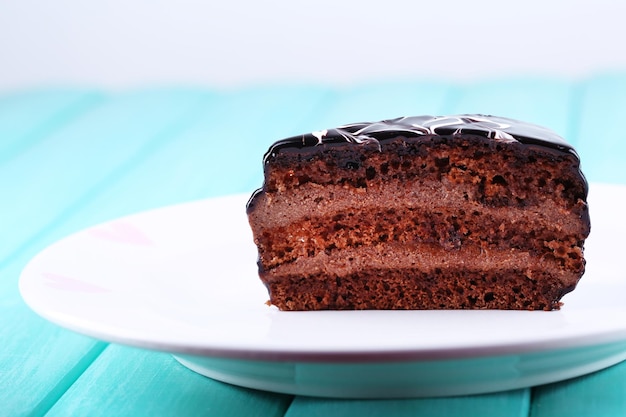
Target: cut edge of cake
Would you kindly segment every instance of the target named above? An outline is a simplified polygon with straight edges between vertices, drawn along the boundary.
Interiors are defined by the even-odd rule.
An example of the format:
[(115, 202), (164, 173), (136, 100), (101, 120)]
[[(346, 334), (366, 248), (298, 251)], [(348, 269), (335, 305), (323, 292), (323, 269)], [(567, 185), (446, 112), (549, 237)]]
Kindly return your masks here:
[(509, 119), (479, 115), (435, 117), (424, 116), (350, 125), (277, 141), (264, 156), (265, 179), (263, 187), (253, 194), (246, 208), (259, 254), (259, 276), (269, 290), (270, 302), (282, 310), (353, 309), (473, 309), (480, 308), (550, 310), (559, 309), (562, 296), (573, 290), (584, 271), (584, 242), (590, 231), (586, 181), (580, 170), (580, 160), (574, 149), (555, 133), (541, 127)]

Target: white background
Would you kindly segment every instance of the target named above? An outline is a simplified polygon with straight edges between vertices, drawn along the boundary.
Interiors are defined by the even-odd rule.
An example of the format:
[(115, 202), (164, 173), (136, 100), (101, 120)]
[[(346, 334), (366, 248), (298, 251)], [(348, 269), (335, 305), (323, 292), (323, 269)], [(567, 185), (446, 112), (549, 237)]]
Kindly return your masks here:
[(99, 1), (63, 0), (0, 0), (0, 92), (43, 85), (77, 85), (113, 88), (159, 85), (232, 86), (284, 81), (348, 83), (379, 79), (421, 78), (467, 80), (506, 76), (541, 75), (576, 78), (595, 73), (626, 69), (626, 2), (606, 0), (584, 1), (531, 0), (512, 2), (489, 0), (446, 0), (423, 2), (400, 0), (319, 0), (315, 1), (189, 0), (121, 0)]

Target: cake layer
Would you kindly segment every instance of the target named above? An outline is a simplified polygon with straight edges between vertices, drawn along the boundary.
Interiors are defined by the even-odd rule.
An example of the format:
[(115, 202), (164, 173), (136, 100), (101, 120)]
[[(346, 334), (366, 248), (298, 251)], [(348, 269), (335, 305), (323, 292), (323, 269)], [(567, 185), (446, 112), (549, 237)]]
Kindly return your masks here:
[(547, 310), (558, 309), (563, 295), (572, 290), (574, 286), (564, 287), (558, 278), (541, 270), (532, 270), (533, 279), (527, 278), (528, 271), (510, 270), (480, 270), (464, 268), (425, 272), (417, 268), (393, 270), (362, 270), (341, 276), (327, 273), (287, 275), (267, 284), (272, 303), (282, 310), (317, 310), (330, 309), (335, 310), (376, 309), (494, 309)]
[[(338, 214), (333, 217), (331, 222), (322, 217), (299, 222), (288, 226), (269, 229), (258, 235), (257, 242), (261, 262), (266, 270), (304, 257), (312, 257), (321, 252), (328, 254), (348, 248), (384, 245), (388, 242), (403, 244), (437, 244), (448, 251), (453, 252), (468, 246), (475, 246), (487, 251), (506, 249), (515, 249), (528, 251), (538, 256), (549, 254), (560, 261), (563, 266), (579, 270), (582, 262), (582, 243), (576, 234), (564, 235), (551, 224), (535, 222), (532, 218), (510, 219), (501, 216), (492, 219), (482, 215), (455, 215), (424, 213), (411, 217), (403, 217), (406, 213), (388, 210), (384, 212), (363, 212), (363, 216)], [(472, 222), (479, 222), (485, 227), (481, 229), (473, 227)], [(518, 230), (526, 230), (528, 234), (521, 234)]]
[[(271, 303), (285, 310), (328, 309), (406, 309), (453, 308), (490, 308), (551, 309), (558, 308), (558, 300), (566, 293), (574, 289), (582, 272), (563, 269), (558, 261), (549, 256), (539, 257), (523, 251), (511, 249), (507, 250), (487, 251), (472, 246), (451, 253), (437, 245), (410, 245), (389, 243), (381, 246), (352, 248), (298, 259), (267, 271), (260, 271), (260, 277), (268, 288)], [(584, 261), (579, 266), (584, 270)]]
[[(341, 277), (367, 270), (387, 271), (396, 269), (401, 270), (416, 268), (427, 273), (437, 270), (473, 269), (478, 270), (518, 270), (525, 271), (540, 270), (555, 276), (566, 286), (575, 284), (585, 263), (581, 262), (576, 270), (566, 270), (553, 255), (536, 256), (527, 251), (515, 249), (486, 250), (476, 246), (468, 246), (455, 251), (449, 251), (436, 244), (400, 244), (391, 242), (382, 245), (353, 247), (328, 253), (322, 252), (310, 257), (304, 257), (268, 270), (260, 269), (261, 279), (266, 283), (281, 279), (285, 276), (327, 274)], [(532, 279), (532, 273), (528, 271), (528, 278)]]
[[(445, 249), (453, 251), (469, 244), (485, 249), (511, 248), (528, 250), (540, 256), (547, 254), (559, 258), (564, 266), (578, 270), (582, 261), (582, 241), (579, 236), (588, 234), (588, 223), (581, 222), (582, 217), (588, 216), (587, 205), (580, 200), (574, 211), (569, 212), (550, 200), (542, 202), (540, 206), (522, 208), (516, 207), (492, 207), (465, 199), (463, 192), (454, 187), (421, 186), (419, 191), (406, 192), (400, 183), (394, 182), (383, 188), (356, 193), (353, 189), (336, 186), (318, 187), (311, 184), (302, 185), (298, 197), (286, 195), (261, 196), (255, 207), (255, 213), (251, 216), (264, 220), (255, 222), (253, 228), (263, 268), (270, 269), (283, 262), (290, 262), (300, 257), (309, 257), (323, 251), (327, 253), (345, 248), (378, 245), (388, 242), (405, 243), (438, 243)], [(385, 202), (384, 208), (380, 206), (380, 200)]]
[(463, 184), (469, 199), (496, 206), (526, 205), (529, 198), (559, 198), (564, 204), (586, 198), (586, 184), (579, 171), (579, 161), (575, 154), (514, 142), (503, 142), (476, 135), (454, 136), (441, 136), (398, 137), (394, 139), (359, 145), (348, 143), (325, 145), (319, 148), (292, 149), (275, 154), (266, 160), (264, 190), (268, 193), (281, 193), (308, 183), (320, 185), (337, 185), (355, 188), (367, 188), (396, 180), (405, 184), (410, 183), (417, 187), (421, 181)]
[(522, 204), (515, 204), (508, 206), (495, 206), (482, 202), (471, 193), (471, 189), (445, 181), (432, 181), (422, 180), (409, 184), (395, 179), (384, 184), (373, 185), (366, 189), (357, 189), (343, 185), (329, 185), (323, 186), (313, 183), (302, 184), (296, 190), (277, 193), (257, 193), (252, 197), (248, 206), (249, 215), (264, 221), (260, 222), (265, 228), (279, 227), (309, 217), (333, 216), (339, 213), (356, 212), (378, 206), (384, 201), (384, 207), (399, 210), (405, 208), (431, 212), (457, 210), (462, 209), (468, 212), (476, 210), (489, 216), (494, 216), (505, 208), (516, 216), (526, 213), (530, 216), (535, 216), (552, 224), (568, 233), (576, 230), (582, 233), (588, 233), (589, 216), (586, 203), (582, 199), (561, 201), (552, 199), (548, 193), (535, 194), (531, 196), (525, 195)]

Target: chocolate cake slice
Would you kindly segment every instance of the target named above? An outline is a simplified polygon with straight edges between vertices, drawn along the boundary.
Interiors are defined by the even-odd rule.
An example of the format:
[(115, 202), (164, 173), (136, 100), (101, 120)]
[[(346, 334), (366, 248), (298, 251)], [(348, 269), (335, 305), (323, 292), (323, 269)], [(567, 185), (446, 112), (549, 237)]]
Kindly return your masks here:
[(591, 228), (586, 201), (588, 186), (579, 166), (579, 157), (571, 146), (549, 129), (511, 119), (480, 115), (462, 115), (439, 117), (423, 116), (354, 124), (277, 141), (264, 156), (265, 183), (250, 198), (246, 209), (259, 255), (259, 276), (269, 290), (270, 302), (282, 310), (357, 309), (509, 309), (558, 310), (562, 296), (573, 290), (584, 272), (583, 246)]

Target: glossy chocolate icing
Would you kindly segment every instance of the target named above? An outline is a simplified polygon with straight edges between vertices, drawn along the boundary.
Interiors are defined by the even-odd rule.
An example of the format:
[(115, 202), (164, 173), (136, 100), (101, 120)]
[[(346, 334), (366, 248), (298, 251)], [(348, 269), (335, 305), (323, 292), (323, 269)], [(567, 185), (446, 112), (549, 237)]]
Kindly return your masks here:
[(296, 149), (301, 150), (306, 148), (329, 144), (348, 143), (361, 144), (365, 143), (378, 142), (400, 136), (412, 136), (474, 134), (504, 142), (518, 142), (524, 144), (542, 146), (549, 149), (572, 154), (579, 158), (575, 151), (564, 139), (554, 132), (540, 126), (507, 118), (492, 116), (467, 114), (469, 115), (439, 116), (425, 116), (403, 117), (371, 123), (356, 123), (342, 126), (332, 129), (314, 132), (281, 140), (273, 144), (265, 155), (264, 163), (283, 150)]

